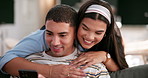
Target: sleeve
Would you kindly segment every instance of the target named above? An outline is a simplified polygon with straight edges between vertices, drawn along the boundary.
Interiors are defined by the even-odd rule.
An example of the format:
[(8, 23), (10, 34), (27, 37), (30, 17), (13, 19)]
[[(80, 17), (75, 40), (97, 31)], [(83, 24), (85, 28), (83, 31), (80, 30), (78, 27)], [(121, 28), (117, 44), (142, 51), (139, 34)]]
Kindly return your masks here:
[(0, 68), (1, 70), (3, 66), (8, 62), (13, 59), (17, 57), (24, 57), (30, 54), (43, 51), (47, 49), (44, 47), (48, 46), (45, 44), (45, 39), (43, 37), (45, 36), (43, 34), (39, 34), (35, 33), (37, 34), (34, 33), (33, 35), (30, 35), (26, 37), (22, 40), (12, 49), (7, 52), (6, 53), (5, 55), (0, 58)]

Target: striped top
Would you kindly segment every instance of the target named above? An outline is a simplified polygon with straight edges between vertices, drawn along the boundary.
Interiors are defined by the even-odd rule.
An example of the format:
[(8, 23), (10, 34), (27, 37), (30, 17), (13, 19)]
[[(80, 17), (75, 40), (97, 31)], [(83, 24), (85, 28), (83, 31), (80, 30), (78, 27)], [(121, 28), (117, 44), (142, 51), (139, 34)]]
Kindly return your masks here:
[[(80, 52), (78, 49), (74, 49), (76, 50), (71, 54), (67, 56), (61, 57), (55, 57), (48, 55), (44, 52), (43, 52), (32, 54), (26, 57), (26, 59), (31, 60), (29, 61), (34, 62), (42, 64), (62, 64), (69, 65), (71, 61), (72, 61), (76, 58), (77, 58)], [(110, 78), (109, 74), (104, 64), (103, 63), (99, 63), (94, 65), (93, 65), (83, 70), (87, 75), (88, 76), (83, 78)]]

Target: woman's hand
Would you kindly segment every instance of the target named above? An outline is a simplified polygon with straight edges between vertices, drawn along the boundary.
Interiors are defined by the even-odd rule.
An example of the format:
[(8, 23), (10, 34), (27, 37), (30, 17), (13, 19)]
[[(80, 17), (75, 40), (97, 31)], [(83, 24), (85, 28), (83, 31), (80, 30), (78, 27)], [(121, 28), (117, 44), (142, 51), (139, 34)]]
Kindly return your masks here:
[(42, 75), (43, 74), (38, 74), (38, 78), (47, 78)]
[(50, 77), (48, 78), (80, 78), (85, 77), (85, 73), (82, 71), (84, 70), (78, 69), (74, 66), (70, 65), (65, 65), (61, 64), (59, 65), (55, 65), (51, 66), (50, 70), (51, 69), (50, 73), (49, 71)]
[(97, 51), (93, 52), (95, 51), (91, 51), (83, 53), (79, 56), (79, 57), (72, 62), (71, 61), (71, 65), (76, 65), (78, 67), (82, 65), (86, 65), (81, 68), (82, 69), (88, 68), (87, 67), (97, 63), (101, 63), (105, 61), (106, 61), (106, 54), (108, 54), (104, 51)]

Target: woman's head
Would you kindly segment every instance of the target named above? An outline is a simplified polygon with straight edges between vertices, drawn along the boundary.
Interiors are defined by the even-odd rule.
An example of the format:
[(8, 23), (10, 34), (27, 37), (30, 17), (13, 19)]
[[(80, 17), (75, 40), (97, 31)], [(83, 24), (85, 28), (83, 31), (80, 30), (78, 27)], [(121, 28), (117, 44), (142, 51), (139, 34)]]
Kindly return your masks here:
[(114, 21), (113, 16), (111, 10), (111, 8), (109, 4), (103, 1), (95, 0), (91, 0), (89, 1), (84, 4), (83, 4), (78, 13), (79, 17), (79, 25), (77, 34), (79, 42), (83, 48), (89, 49), (100, 42), (102, 39), (110, 35), (111, 34), (114, 27)]
[[(120, 31), (117, 27), (113, 27), (117, 25), (113, 25), (115, 24), (114, 18), (111, 7), (107, 2), (100, 0), (90, 0), (88, 1), (82, 5), (83, 6), (79, 9), (78, 16), (79, 20), (78, 20), (80, 25), (79, 26), (77, 30), (78, 30), (77, 34), (79, 43), (80, 43), (82, 47), (88, 49), (88, 51), (105, 51), (110, 53), (112, 58), (117, 64), (120, 68), (121, 69), (127, 68), (128, 66), (128, 65), (125, 59), (124, 50), (124, 46), (122, 44), (122, 37), (120, 33)], [(97, 43), (90, 45), (92, 46), (85, 45), (84, 41), (85, 42), (88, 43), (91, 43), (91, 41), (89, 41), (89, 35), (94, 36), (94, 40), (95, 38), (95, 33), (97, 35), (96, 31), (98, 30), (103, 30), (103, 32), (99, 32), (102, 34), (97, 36), (96, 39), (98, 40)], [(86, 26), (90, 26), (90, 29), (93, 29), (89, 32), (91, 33), (84, 33), (80, 32), (81, 30), (85, 31), (85, 26), (88, 29)], [(89, 11), (90, 10), (89, 7), (94, 8)], [(97, 8), (97, 11), (101, 11), (100, 12), (96, 12), (96, 10)], [(92, 35), (91, 35), (93, 31), (94, 34)], [(87, 36), (84, 35), (88, 34), (87, 35)], [(98, 24), (98, 28), (97, 26)], [(83, 33), (83, 37), (82, 35)], [(94, 5), (96, 6), (93, 6)], [(98, 5), (100, 6), (97, 6)], [(87, 29), (86, 31), (87, 32)]]

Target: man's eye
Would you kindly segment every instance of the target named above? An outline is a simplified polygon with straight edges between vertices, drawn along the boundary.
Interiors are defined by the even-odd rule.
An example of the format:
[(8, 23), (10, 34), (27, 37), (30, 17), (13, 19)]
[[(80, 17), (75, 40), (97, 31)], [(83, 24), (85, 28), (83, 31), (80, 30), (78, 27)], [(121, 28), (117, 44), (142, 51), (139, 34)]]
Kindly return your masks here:
[(65, 37), (67, 35), (60, 35), (60, 37)]
[(53, 35), (51, 33), (47, 33), (47, 35)]

